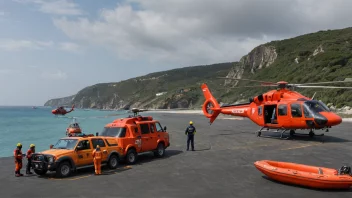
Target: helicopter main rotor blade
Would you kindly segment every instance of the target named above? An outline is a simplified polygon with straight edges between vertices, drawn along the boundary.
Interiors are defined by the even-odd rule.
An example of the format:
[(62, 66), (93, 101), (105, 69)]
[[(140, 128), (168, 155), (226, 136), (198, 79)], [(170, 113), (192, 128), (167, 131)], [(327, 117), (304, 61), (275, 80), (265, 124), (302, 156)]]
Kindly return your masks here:
[(243, 86), (235, 87), (237, 86), (233, 87), (228, 87), (229, 89), (234, 88), (251, 88), (266, 87), (277, 87), (277, 85), (260, 85), (256, 86)]
[(308, 86), (302, 85), (302, 86), (300, 85), (295, 87), (302, 88), (324, 88), (331, 89), (329, 88), (334, 89), (352, 89), (352, 87), (343, 87), (329, 86)]
[(322, 84), (326, 84), (341, 83), (352, 83), (352, 80), (351, 79), (347, 79), (347, 78), (343, 81), (336, 81), (320, 82), (310, 83), (294, 84), (289, 84), (293, 86), (305, 85), (309, 85)]
[(254, 82), (258, 82), (266, 84), (270, 84), (277, 85), (277, 83), (264, 81), (257, 80), (247, 79), (234, 78), (226, 77), (216, 77), (222, 79), (238, 80), (249, 81)]

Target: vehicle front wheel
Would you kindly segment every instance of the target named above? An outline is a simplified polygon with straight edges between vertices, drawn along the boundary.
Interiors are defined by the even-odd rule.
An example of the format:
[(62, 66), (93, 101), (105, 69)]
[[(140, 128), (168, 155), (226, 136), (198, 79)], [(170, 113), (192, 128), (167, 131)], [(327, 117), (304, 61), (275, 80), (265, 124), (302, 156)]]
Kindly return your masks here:
[(116, 169), (119, 163), (118, 162), (118, 157), (116, 155), (112, 155), (109, 160), (108, 165), (110, 169)]
[(163, 157), (165, 154), (165, 147), (163, 143), (159, 143), (157, 147), (157, 150), (153, 153), (157, 156), (155, 157)]
[(46, 174), (47, 172), (47, 170), (44, 170), (34, 169), (34, 172), (38, 175), (42, 176)]
[(128, 164), (135, 164), (137, 160), (138, 155), (137, 154), (135, 150), (134, 149), (130, 149), (130, 151), (129, 149), (126, 155), (126, 160)]
[(56, 170), (56, 175), (59, 177), (68, 177), (70, 175), (71, 171), (71, 165), (67, 162), (62, 162), (64, 163), (60, 163), (60, 164)]

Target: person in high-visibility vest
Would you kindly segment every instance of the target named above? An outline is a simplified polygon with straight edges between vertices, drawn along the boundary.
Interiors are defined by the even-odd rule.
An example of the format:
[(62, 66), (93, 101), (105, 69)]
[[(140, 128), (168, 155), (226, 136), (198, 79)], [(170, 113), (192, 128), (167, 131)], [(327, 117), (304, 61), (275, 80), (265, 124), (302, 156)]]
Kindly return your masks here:
[(30, 168), (32, 167), (32, 154), (35, 153), (35, 145), (33, 144), (31, 144), (29, 149), (28, 150), (26, 154), (27, 160), (28, 160), (26, 168), (26, 174), (32, 174), (32, 172), (30, 172)]
[(102, 157), (102, 153), (100, 149), (100, 147), (101, 146), (97, 145), (95, 150), (93, 150), (92, 156), (93, 156), (95, 171), (95, 175), (101, 175), (101, 165)]
[(22, 145), (23, 144), (19, 143), (18, 142), (17, 147), (14, 151), (15, 165), (15, 176), (17, 177), (22, 176), (24, 175), (20, 173), (20, 171), (22, 167), (22, 161), (23, 155), (21, 149), (22, 149)]

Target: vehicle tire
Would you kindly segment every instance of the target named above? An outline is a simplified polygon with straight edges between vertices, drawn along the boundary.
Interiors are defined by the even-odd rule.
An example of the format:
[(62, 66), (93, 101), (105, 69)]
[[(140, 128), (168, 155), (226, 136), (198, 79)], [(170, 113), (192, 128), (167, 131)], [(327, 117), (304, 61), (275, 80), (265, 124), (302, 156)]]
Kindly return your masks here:
[(119, 160), (117, 156), (116, 155), (112, 155), (109, 160), (108, 163), (109, 168), (112, 169), (116, 169), (119, 163)]
[(165, 154), (165, 147), (163, 143), (159, 143), (157, 147), (157, 149), (154, 153), (156, 157), (163, 157)]
[(135, 150), (136, 149), (129, 149), (126, 155), (126, 160), (128, 164), (135, 164), (137, 160), (138, 155)]
[(44, 170), (34, 169), (34, 172), (38, 175), (42, 176), (46, 174), (47, 172), (47, 170)]
[(57, 177), (63, 178), (64, 177), (68, 177), (71, 173), (71, 166), (69, 162), (61, 162), (63, 163), (59, 163), (61, 164), (57, 167), (56, 172)]

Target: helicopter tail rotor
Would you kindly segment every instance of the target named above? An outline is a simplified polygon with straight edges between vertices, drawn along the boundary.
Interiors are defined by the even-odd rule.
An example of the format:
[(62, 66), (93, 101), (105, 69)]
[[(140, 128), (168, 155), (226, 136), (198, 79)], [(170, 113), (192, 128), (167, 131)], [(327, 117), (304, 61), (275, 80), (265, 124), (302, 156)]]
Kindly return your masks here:
[(210, 118), (210, 124), (214, 122), (214, 121), (217, 117), (220, 114), (221, 110), (219, 103), (217, 101), (213, 96), (208, 88), (209, 87), (205, 84), (201, 84), (203, 85), (201, 87), (205, 98), (205, 102), (204, 102), (202, 107), (203, 113), (207, 118)]

